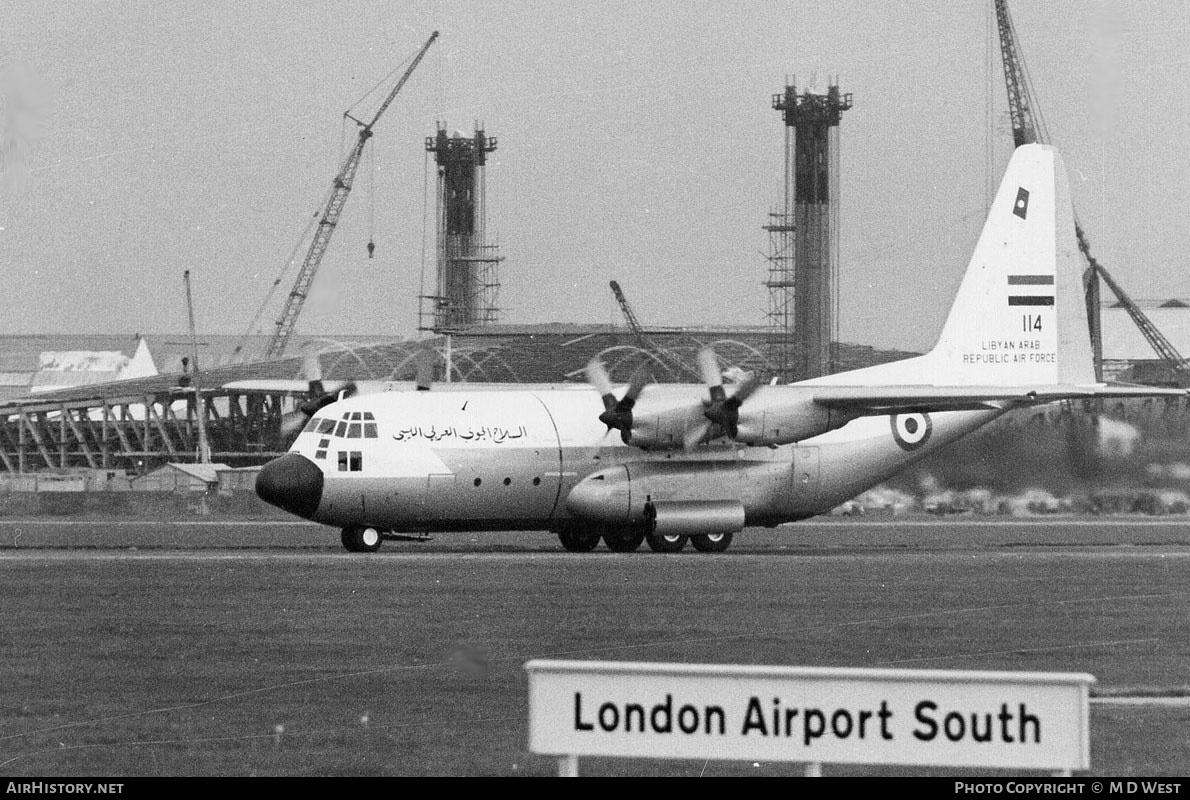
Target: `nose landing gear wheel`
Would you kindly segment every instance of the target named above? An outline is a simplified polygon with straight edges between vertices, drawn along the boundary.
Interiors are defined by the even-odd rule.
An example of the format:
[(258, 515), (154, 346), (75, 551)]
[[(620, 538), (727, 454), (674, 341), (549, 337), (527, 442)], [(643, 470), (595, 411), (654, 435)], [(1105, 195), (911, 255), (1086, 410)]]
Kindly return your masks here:
[(351, 552), (375, 552), (379, 549), (382, 542), (382, 535), (378, 529), (370, 527), (351, 527), (342, 529), (341, 536), (341, 541), (345, 549)]
[(645, 538), (649, 546), (654, 552), (663, 553), (676, 553), (681, 551), (685, 546), (689, 537), (684, 535), (647, 533)]
[(733, 538), (733, 533), (714, 534), (696, 535), (691, 537), (691, 541), (695, 549), (701, 552), (723, 552), (727, 550), (731, 543)]

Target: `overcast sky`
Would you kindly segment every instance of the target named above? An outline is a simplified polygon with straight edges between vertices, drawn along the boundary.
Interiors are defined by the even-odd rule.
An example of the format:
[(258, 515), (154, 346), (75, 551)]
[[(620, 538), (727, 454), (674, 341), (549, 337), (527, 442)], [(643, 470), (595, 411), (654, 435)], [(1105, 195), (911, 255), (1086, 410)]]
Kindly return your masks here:
[[(510, 322), (622, 322), (607, 281), (619, 280), (643, 323), (663, 325), (763, 325), (767, 308), (764, 222), (781, 197), (783, 130), (769, 99), (791, 78), (823, 87), (834, 76), (855, 101), (841, 124), (841, 339), (917, 350), (933, 344), (978, 232), (989, 193), (1012, 148), (990, 0), (919, 2), (429, 2), (34, 2), (7, 0), (0, 35), (0, 274), (5, 278), (0, 333), (115, 333), (184, 331), (183, 270), (191, 270), (200, 332), (244, 333), (315, 213), (356, 136), (341, 114), (412, 55), (436, 28), (442, 36), (375, 129), (374, 160), (363, 165), (297, 328), (303, 333), (417, 335), (417, 294), (433, 289), (431, 171), (422, 143), (440, 121), (469, 132), (477, 120), (500, 142), (487, 170), (489, 234), (502, 248), (500, 305)], [(1190, 297), (1190, 156), (1190, 4), (1183, 2), (1018, 2), (1011, 5), (1023, 50), (1052, 140), (1066, 155), (1081, 221), (1102, 261), (1136, 298)], [(258, 327), (269, 333), (296, 272), (290, 267)], [(371, 261), (364, 248), (371, 234), (378, 247)], [(371, 115), (379, 98), (354, 113)]]

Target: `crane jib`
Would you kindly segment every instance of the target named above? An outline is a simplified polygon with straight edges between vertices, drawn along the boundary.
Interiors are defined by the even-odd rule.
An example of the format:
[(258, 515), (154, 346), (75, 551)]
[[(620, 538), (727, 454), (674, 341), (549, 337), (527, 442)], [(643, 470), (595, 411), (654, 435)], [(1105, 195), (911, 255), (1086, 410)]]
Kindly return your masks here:
[(288, 296), (285, 306), (276, 323), (276, 329), (265, 353), (265, 359), (279, 358), (283, 354), (318, 267), (329, 244), (329, 240), (345, 203), (367, 142), (373, 134), (372, 129), (403, 87), (439, 34), (435, 30), (424, 44), (368, 124), (361, 127), (356, 144), (335, 177), (331, 195), (321, 215), (320, 224), (296, 278), (294, 288)]

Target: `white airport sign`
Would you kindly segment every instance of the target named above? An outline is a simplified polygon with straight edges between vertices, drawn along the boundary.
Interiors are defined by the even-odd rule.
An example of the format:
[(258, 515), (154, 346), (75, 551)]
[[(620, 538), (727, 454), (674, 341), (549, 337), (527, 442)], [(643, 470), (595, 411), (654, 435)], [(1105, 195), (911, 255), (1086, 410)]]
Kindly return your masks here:
[(1066, 771), (1090, 767), (1088, 694), (1095, 677), (1086, 674), (1053, 673), (829, 668), (535, 660), (525, 665), (529, 676), (530, 751), (563, 757), (594, 756), (985, 767)]

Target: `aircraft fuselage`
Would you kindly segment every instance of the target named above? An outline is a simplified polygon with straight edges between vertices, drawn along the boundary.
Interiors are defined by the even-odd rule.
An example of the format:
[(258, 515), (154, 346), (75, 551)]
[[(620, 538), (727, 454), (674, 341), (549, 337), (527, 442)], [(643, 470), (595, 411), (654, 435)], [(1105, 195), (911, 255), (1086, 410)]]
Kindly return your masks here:
[[(460, 530), (555, 529), (577, 522), (603, 527), (634, 526), (669, 515), (697, 528), (703, 519), (712, 528), (732, 529), (736, 519), (747, 525), (775, 525), (823, 513), (938, 446), (992, 419), (997, 412), (951, 412), (933, 415), (926, 438), (907, 446), (897, 438), (893, 417), (865, 418), (796, 445), (754, 447), (731, 443), (652, 451), (627, 446), (598, 422), (601, 398), (587, 386), (531, 389), (395, 391), (358, 396), (334, 403), (317, 414), (272, 471), (286, 474), (291, 484), (272, 490), (265, 474), (262, 497), (311, 520), (341, 527), (372, 527), (391, 533)], [(664, 407), (668, 397), (689, 398), (698, 387), (653, 385), (641, 399), (653, 408)]]

